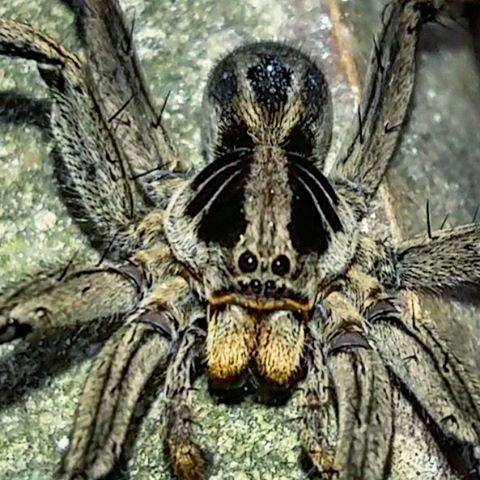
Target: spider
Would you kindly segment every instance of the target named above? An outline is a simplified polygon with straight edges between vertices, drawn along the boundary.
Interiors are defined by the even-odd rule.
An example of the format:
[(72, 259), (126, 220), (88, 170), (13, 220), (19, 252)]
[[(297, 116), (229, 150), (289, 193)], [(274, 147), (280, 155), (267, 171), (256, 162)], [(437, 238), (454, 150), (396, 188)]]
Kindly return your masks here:
[[(120, 457), (134, 409), (154, 372), (164, 371), (165, 449), (174, 475), (181, 479), (203, 479), (207, 474), (205, 455), (194, 440), (190, 389), (200, 370), (206, 370), (211, 394), (223, 401), (236, 402), (248, 394), (265, 403), (282, 404), (300, 381), (304, 386), (305, 406), (300, 440), (313, 473), (325, 478), (379, 479), (388, 478), (399, 395), (408, 399), (460, 476), (479, 479), (480, 383), (472, 365), (453, 351), (434, 325), (403, 314), (402, 290), (417, 290), (435, 293), (479, 285), (479, 227), (474, 224), (434, 232), (394, 246), (363, 234), (360, 227), (387, 168), (404, 123), (413, 84), (416, 43), (422, 24), (438, 15), (439, 2), (401, 0), (391, 3), (383, 12), (381, 33), (375, 47), (363, 100), (346, 147), (327, 176), (323, 164), (331, 142), (332, 111), (329, 88), (319, 67), (300, 51), (283, 44), (265, 41), (239, 48), (220, 61), (210, 76), (204, 98), (205, 128), (203, 141), (206, 167), (193, 173), (182, 169), (146, 89), (122, 14), (115, 0), (78, 2), (87, 60), (83, 62), (48, 37), (19, 22), (0, 18), (0, 53), (34, 60), (53, 97), (52, 127), (57, 148), (56, 173), (63, 200), (91, 242), (106, 258), (100, 265), (74, 266), (48, 273), (1, 297), (0, 342), (40, 336), (71, 323), (78, 325), (117, 315), (124, 322), (106, 343), (92, 367), (81, 396), (69, 451), (62, 465), (63, 478), (101, 478), (109, 474)], [(445, 8), (462, 7), (464, 2), (450, 1)], [(449, 454), (458, 450), (457, 463)]]

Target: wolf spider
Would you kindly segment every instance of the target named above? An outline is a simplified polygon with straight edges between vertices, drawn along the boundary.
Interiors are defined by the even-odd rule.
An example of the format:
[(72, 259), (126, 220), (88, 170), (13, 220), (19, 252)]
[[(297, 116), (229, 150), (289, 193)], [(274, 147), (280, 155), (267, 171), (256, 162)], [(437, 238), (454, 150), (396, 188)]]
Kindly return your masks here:
[[(447, 11), (461, 12), (467, 1), (395, 0), (384, 9), (381, 31), (373, 53), (362, 102), (349, 139), (328, 175), (322, 172), (331, 141), (332, 109), (328, 85), (319, 67), (300, 51), (280, 43), (262, 42), (238, 48), (222, 60), (211, 73), (204, 97), (205, 126), (203, 140), (206, 166), (197, 173), (181, 167), (145, 85), (129, 33), (116, 0), (84, 0), (76, 3), (86, 58), (84, 62), (47, 36), (20, 22), (0, 18), (0, 54), (34, 60), (53, 97), (51, 124), (56, 147), (56, 174), (63, 201), (94, 247), (104, 254), (105, 262), (45, 273), (23, 287), (0, 296), (0, 342), (36, 338), (66, 326), (119, 316), (124, 322), (108, 340), (91, 367), (78, 408), (70, 446), (62, 466), (63, 479), (99, 479), (109, 474), (119, 459), (135, 407), (154, 372), (164, 371), (165, 423), (165, 451), (175, 477), (182, 479), (204, 479), (207, 475), (206, 458), (194, 439), (191, 406), (191, 387), (200, 370), (206, 369), (211, 394), (223, 401), (237, 402), (248, 393), (268, 404), (284, 403), (296, 384), (303, 381), (305, 402), (300, 441), (314, 473), (322, 478), (381, 480), (389, 476), (397, 401), (399, 394), (413, 406), (458, 474), (468, 478), (480, 478), (480, 380), (469, 361), (453, 353), (434, 325), (402, 314), (401, 291), (416, 290), (437, 294), (480, 285), (480, 227), (474, 224), (433, 232), (393, 246), (361, 233), (360, 224), (367, 214), (400, 136), (413, 87), (416, 45), (422, 24)], [(452, 450), (459, 452), (456, 462), (450, 459)]]

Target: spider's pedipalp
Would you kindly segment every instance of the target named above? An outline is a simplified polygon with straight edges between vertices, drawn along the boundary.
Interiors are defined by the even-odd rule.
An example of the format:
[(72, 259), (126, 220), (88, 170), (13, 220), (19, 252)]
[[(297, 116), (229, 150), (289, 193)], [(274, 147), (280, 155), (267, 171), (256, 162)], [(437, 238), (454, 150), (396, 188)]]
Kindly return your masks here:
[(400, 390), (409, 395), (420, 416), (429, 426), (430, 430), (451, 461), (459, 451), (468, 454), (463, 463), (453, 462), (462, 475), (466, 475), (469, 471), (475, 471), (480, 475), (480, 380), (477, 373), (474, 359), (469, 358), (444, 337), (435, 323), (427, 319), (403, 318), (394, 305), (377, 311), (373, 308), (368, 326), (368, 336), (400, 386)]
[(133, 321), (123, 326), (109, 339), (96, 359), (90, 371), (81, 397), (69, 450), (64, 460), (62, 468), (63, 479), (67, 480), (79, 478), (94, 480), (101, 478), (111, 471), (120, 456), (135, 408), (148, 381), (156, 370), (164, 369), (171, 353), (172, 339), (175, 335), (175, 323), (167, 312), (154, 313), (158, 316), (165, 316), (171, 325), (171, 335), (155, 327), (151, 321), (143, 322), (141, 317), (152, 313), (140, 313)]
[(446, 290), (459, 289), (466, 287), (480, 288), (480, 225), (473, 224), (432, 232), (431, 238), (427, 235), (420, 236), (404, 242), (399, 245), (396, 252), (399, 288), (427, 290), (436, 294)]
[(350, 139), (337, 159), (332, 172), (333, 177), (345, 178), (359, 185), (367, 197), (371, 197), (376, 191), (382, 179), (395, 148), (406, 117), (414, 82), (415, 53), (422, 16), (415, 0), (390, 2), (384, 10), (382, 30), (373, 50), (361, 103), (360, 108), (353, 123), (356, 126)]
[(206, 465), (204, 455), (200, 448), (194, 440), (193, 429), (194, 422), (191, 410), (192, 390), (199, 353), (204, 354), (200, 351), (204, 344), (206, 333), (203, 329), (196, 325), (191, 325), (184, 331), (175, 356), (168, 368), (165, 381), (165, 397), (166, 401), (165, 414), (165, 449), (173, 472), (178, 480), (204, 480), (206, 473)]
[(35, 279), (11, 293), (0, 296), (0, 343), (7, 342), (20, 337), (38, 338), (66, 327), (85, 324), (93, 320), (125, 314), (134, 309), (141, 296), (141, 288), (136, 277), (142, 274), (133, 266), (126, 266), (125, 271), (121, 268), (92, 266), (79, 268), (60, 269)]
[(289, 399), (292, 387), (303, 375), (305, 343), (305, 327), (291, 311), (276, 311), (267, 315), (258, 322), (256, 334), (256, 349), (254, 359), (257, 374), (260, 384), (256, 392), (256, 398), (262, 402), (272, 405), (281, 405)]
[(250, 312), (241, 307), (234, 305), (228, 305), (223, 307), (214, 309), (210, 308), (208, 322), (208, 332), (206, 344), (207, 366), (208, 372), (210, 393), (226, 402), (236, 403), (244, 397), (245, 391), (247, 374), (255, 346), (255, 319)]
[(116, 138), (125, 153), (137, 183), (149, 193), (147, 172), (158, 174), (166, 170), (170, 171), (178, 167), (178, 160), (165, 130), (160, 121), (161, 109), (155, 106), (141, 71), (133, 42), (134, 18), (131, 25), (127, 23), (116, 0), (84, 0), (80, 1), (64, 0), (76, 14), (79, 33), (88, 59), (87, 65), (90, 70), (107, 116), (111, 121)]

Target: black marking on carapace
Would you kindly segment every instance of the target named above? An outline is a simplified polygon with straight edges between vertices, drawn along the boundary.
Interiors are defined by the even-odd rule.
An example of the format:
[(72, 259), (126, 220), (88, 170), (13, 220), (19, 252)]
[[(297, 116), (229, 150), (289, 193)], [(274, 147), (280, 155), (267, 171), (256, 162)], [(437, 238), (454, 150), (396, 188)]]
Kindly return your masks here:
[(197, 193), (190, 202), (187, 208), (187, 213), (193, 217), (197, 215), (222, 184), (226, 180), (236, 171), (238, 171), (241, 159), (236, 156), (232, 156), (228, 155), (206, 166), (195, 178), (192, 183), (192, 187)]
[(323, 174), (313, 165), (307, 161), (294, 157), (289, 164), (289, 175), (296, 177), (298, 181), (309, 194), (311, 201), (320, 214), (328, 223), (330, 227), (334, 232), (343, 231), (343, 227), (337, 212), (336, 207), (338, 203), (338, 198), (333, 188)]
[(207, 243), (213, 242), (231, 248), (237, 243), (241, 235), (245, 232), (247, 225), (243, 208), (245, 183), (245, 176), (240, 172), (229, 181), (222, 193), (215, 198), (207, 212), (203, 217), (198, 232), (200, 238)]
[(321, 210), (318, 209), (312, 196), (306, 188), (292, 168), (290, 166), (289, 171), (289, 183), (293, 194), (291, 210), (291, 220), (288, 226), (288, 230), (293, 247), (299, 252), (305, 254), (314, 252), (321, 254), (327, 250), (331, 236), (324, 226), (324, 219)]
[(287, 153), (293, 156), (299, 156), (305, 158), (310, 158), (313, 152), (314, 144), (314, 136), (312, 131), (298, 123), (290, 132), (281, 146)]
[(254, 141), (245, 124), (238, 124), (229, 118), (225, 117), (223, 123), (229, 127), (227, 128), (223, 128), (219, 134), (219, 138), (216, 147), (214, 157), (215, 158), (225, 157), (227, 155), (235, 155), (239, 154), (244, 155), (249, 153), (254, 150), (255, 145)]
[(338, 205), (338, 197), (335, 190), (330, 182), (322, 173), (322, 172), (309, 162), (303, 159), (296, 159), (295, 162), (296, 165), (302, 166), (303, 169), (308, 171), (316, 180), (322, 188), (327, 194), (329, 198), (334, 205)]
[(282, 60), (278, 55), (265, 53), (258, 63), (248, 69), (247, 76), (257, 101), (269, 107), (287, 102), (292, 87), (293, 77), (293, 70), (287, 65)]
[(245, 184), (250, 168), (250, 157), (241, 156), (237, 154), (229, 154), (210, 164), (198, 174), (192, 184), (193, 189), (197, 191), (187, 206), (186, 213), (193, 218), (198, 215), (202, 215), (198, 231), (199, 238), (208, 243), (213, 242), (229, 247), (233, 246), (238, 240), (241, 234), (245, 232), (247, 224), (243, 208)]
[(227, 163), (219, 165), (217, 169), (211, 171), (211, 175), (202, 183), (198, 187), (196, 194), (189, 203), (186, 210), (187, 214), (193, 218), (202, 212), (202, 210), (206, 209), (213, 198), (217, 195), (219, 191), (225, 188), (225, 184), (238, 175), (240, 168), (240, 159), (235, 159)]

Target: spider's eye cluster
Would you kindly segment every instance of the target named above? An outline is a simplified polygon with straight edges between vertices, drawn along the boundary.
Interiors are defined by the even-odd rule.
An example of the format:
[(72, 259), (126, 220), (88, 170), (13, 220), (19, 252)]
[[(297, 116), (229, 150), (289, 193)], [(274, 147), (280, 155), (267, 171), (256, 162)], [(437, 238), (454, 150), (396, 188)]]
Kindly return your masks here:
[[(258, 267), (258, 257), (249, 250), (244, 251), (238, 259), (238, 267), (242, 273), (253, 273)], [(277, 255), (279, 256), (274, 258), (271, 265), (272, 273), (281, 277), (287, 276), (290, 271), (290, 259), (285, 255)]]
[[(242, 273), (252, 273), (256, 271), (258, 267), (259, 263), (257, 256), (250, 251), (251, 250), (247, 250), (241, 254), (238, 260), (238, 267)], [(278, 276), (283, 276), (287, 275), (290, 271), (291, 264), (290, 260), (287, 256), (282, 254), (278, 256), (272, 261), (271, 265), (271, 269), (272, 273)]]

